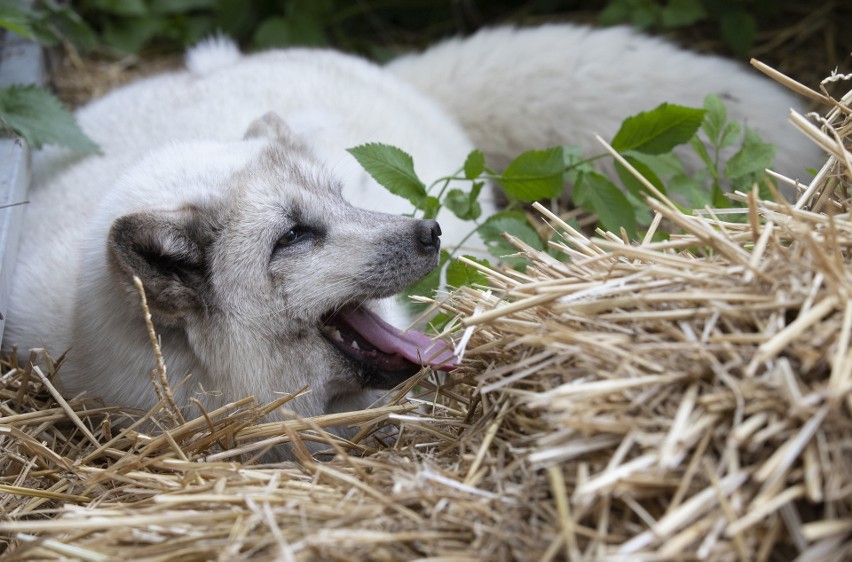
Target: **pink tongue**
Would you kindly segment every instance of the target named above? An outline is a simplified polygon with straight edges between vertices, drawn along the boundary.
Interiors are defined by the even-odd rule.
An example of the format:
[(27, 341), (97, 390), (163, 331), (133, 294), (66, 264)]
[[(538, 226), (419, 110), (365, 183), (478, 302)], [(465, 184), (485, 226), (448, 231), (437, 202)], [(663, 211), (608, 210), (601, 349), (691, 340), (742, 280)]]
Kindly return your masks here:
[(343, 320), (362, 336), (369, 343), (385, 353), (397, 353), (413, 363), (428, 365), (438, 369), (447, 370), (457, 366), (458, 360), (453, 354), (451, 345), (441, 340), (434, 341), (428, 336), (422, 333), (414, 331), (402, 332), (382, 319), (377, 315), (364, 307), (359, 307), (341, 315)]

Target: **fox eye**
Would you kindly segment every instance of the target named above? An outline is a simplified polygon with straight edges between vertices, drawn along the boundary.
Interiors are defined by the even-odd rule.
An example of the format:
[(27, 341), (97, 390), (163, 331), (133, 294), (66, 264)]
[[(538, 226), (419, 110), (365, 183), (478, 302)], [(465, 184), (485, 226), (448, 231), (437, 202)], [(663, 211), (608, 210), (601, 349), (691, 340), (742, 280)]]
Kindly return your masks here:
[(300, 226), (296, 226), (291, 228), (287, 231), (277, 240), (276, 245), (277, 248), (290, 246), (298, 242), (309, 239), (313, 237), (313, 231), (309, 228)]

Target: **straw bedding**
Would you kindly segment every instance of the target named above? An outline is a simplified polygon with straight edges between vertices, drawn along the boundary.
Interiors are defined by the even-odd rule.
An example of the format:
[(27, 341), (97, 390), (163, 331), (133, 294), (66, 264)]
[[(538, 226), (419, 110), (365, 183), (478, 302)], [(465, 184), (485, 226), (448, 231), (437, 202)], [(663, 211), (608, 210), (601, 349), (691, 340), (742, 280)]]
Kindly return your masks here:
[[(391, 560), (425, 558), (445, 560), (690, 560), (842, 560), (852, 558), (852, 230), (848, 194), (852, 176), (850, 98), (836, 102), (823, 93), (806, 92), (831, 108), (818, 128), (793, 120), (832, 156), (794, 205), (762, 201), (753, 193), (735, 195), (748, 206), (739, 214), (708, 210), (685, 216), (664, 200), (650, 201), (658, 216), (653, 227), (677, 233), (664, 242), (628, 243), (610, 232), (588, 237), (538, 206), (543, 222), (562, 236), (553, 246), (567, 261), (519, 246), (533, 264), (523, 273), (485, 270), (490, 286), (458, 290), (443, 306), (457, 313), (455, 338), (464, 354), (463, 366), (449, 377), (423, 373), (376, 410), (271, 424), (258, 421), (269, 408), (286, 408), (291, 395), (267, 406), (248, 398), (186, 423), (172, 405), (164, 377), (151, 376), (161, 406), (143, 416), (105, 407), (88, 398), (60, 399), (61, 363), (36, 352), (25, 366), (8, 359), (0, 382), (0, 548), (9, 561), (60, 558), (92, 560)], [(255, 463), (266, 447), (288, 441), (298, 461), (277, 467)], [(342, 423), (361, 428), (350, 442), (327, 434), (325, 428)]]

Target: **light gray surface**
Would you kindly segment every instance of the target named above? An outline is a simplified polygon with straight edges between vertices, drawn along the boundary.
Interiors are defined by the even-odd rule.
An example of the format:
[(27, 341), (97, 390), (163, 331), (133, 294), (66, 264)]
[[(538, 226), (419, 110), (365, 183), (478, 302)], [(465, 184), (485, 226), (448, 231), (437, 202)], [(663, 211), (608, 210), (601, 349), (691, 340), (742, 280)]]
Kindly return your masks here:
[[(23, 223), (23, 216), (25, 205), (19, 204), (25, 201), (30, 181), (30, 154), (29, 147), (22, 139), (10, 138), (0, 138), (0, 316), (0, 336), (2, 336), (8, 304), (10, 286), (13, 275)], [(15, 84), (43, 84), (45, 79), (45, 69), (41, 47), (14, 34), (5, 33), (0, 36), (0, 87), (5, 87)]]

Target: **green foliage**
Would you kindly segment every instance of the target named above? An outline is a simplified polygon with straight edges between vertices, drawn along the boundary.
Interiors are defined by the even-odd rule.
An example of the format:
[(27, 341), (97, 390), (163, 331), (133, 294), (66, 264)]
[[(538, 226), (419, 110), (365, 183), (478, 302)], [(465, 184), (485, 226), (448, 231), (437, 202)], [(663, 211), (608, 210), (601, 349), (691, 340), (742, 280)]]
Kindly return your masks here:
[(426, 186), (420, 181), (415, 172), (412, 157), (400, 149), (392, 146), (376, 143), (372, 143), (348, 149), (365, 170), (381, 185), (394, 194), (406, 199), (414, 205), (416, 210), (424, 211), (424, 218), (435, 218), (438, 208), (438, 201), (433, 197), (427, 195)]
[(492, 254), (502, 261), (514, 267), (523, 268), (527, 262), (522, 258), (514, 257), (518, 252), (517, 248), (508, 242), (504, 234), (508, 234), (517, 238), (536, 249), (541, 250), (544, 246), (543, 242), (529, 222), (526, 214), (521, 211), (506, 210), (495, 214), (487, 218), (476, 230)]
[(664, 102), (654, 110), (640, 113), (625, 120), (611, 143), (612, 147), (620, 152), (635, 151), (647, 154), (660, 154), (670, 152), (675, 147), (688, 141), (701, 125), (704, 115), (707, 111), (670, 104)]
[(522, 153), (509, 165), (501, 176), (500, 181), (505, 191), (517, 199), (524, 202), (531, 202), (541, 199), (558, 197), (563, 189), (564, 156), (562, 147), (554, 147), (546, 150), (533, 150)]
[[(724, 194), (731, 189), (748, 189), (765, 181), (764, 169), (770, 166), (776, 149), (763, 141), (751, 130), (728, 120), (724, 103), (716, 95), (708, 95), (701, 109), (664, 103), (654, 109), (626, 118), (610, 143), (623, 157), (654, 189), (638, 179), (624, 166), (615, 162), (617, 183), (599, 169), (598, 162), (609, 155), (584, 156), (582, 148), (569, 146), (524, 152), (516, 157), (501, 174), (489, 169), (481, 151), (473, 150), (454, 174), (440, 179), (428, 187), (416, 176), (411, 156), (394, 147), (374, 143), (349, 149), (366, 171), (388, 190), (409, 200), (414, 206), (413, 216), (434, 217), (443, 208), (472, 224), (470, 235), (477, 234), (491, 254), (502, 263), (523, 270), (527, 264), (507, 238), (512, 235), (537, 250), (549, 247), (520, 207), (534, 200), (560, 198), (566, 184), (571, 184), (574, 204), (597, 215), (599, 227), (617, 233), (623, 232), (631, 240), (639, 238), (650, 223), (651, 215), (645, 198), (663, 195), (685, 208), (728, 207), (734, 205)], [(484, 283), (485, 279), (478, 270), (453, 258), (458, 248), (442, 252), (440, 268), (410, 288), (408, 294), (431, 294), (439, 285), (441, 271), (445, 272), (446, 283), (452, 287)], [(509, 204), (506, 209), (480, 221), (482, 212), (478, 199), (489, 181), (503, 186)], [(690, 149), (704, 165), (699, 170), (689, 171), (680, 158)], [(556, 259), (566, 259), (561, 252), (547, 249)], [(436, 325), (441, 326), (449, 319), (443, 317)], [(655, 236), (664, 237), (666, 232), (658, 232)]]
[(35, 86), (13, 86), (0, 89), (0, 120), (6, 129), (10, 129), (20, 135), (34, 148), (39, 148), (46, 143), (64, 146), (79, 152), (98, 152), (98, 147), (80, 129), (72, 116), (55, 96)]
[[(451, 287), (456, 287), (478, 285), (487, 285), (487, 280), (483, 274), (477, 269), (459, 260), (455, 259), (448, 263), (446, 274), (446, 284)], [(466, 254), (465, 258), (482, 265), (489, 266), (488, 262)]]
[(780, 14), (784, 4), (794, 5), (792, 0), (618, 0), (609, 0), (599, 16), (599, 24), (604, 25), (612, 25), (620, 23), (629, 23), (641, 29), (651, 30), (680, 28), (706, 22), (716, 25), (719, 35), (735, 55), (744, 56), (754, 43), (758, 28), (758, 22), (765, 24), (774, 16)]
[(601, 174), (595, 172), (581, 175), (580, 180), (574, 186), (573, 196), (575, 203), (585, 208), (595, 211), (603, 228), (615, 232), (619, 232), (620, 228), (624, 228), (630, 239), (635, 239), (637, 235), (637, 228), (634, 207), (621, 190)]
[[(350, 4), (344, 0), (289, 0), (285, 2), (262, 0), (247, 2), (243, 0), (78, 0), (72, 9), (55, 0), (41, 0), (35, 10), (26, 8), (22, 0), (5, 0), (10, 5), (0, 7), (0, 25), (48, 44), (67, 40), (79, 50), (87, 50), (96, 45), (102, 45), (119, 53), (136, 53), (152, 44), (183, 48), (209, 35), (222, 32), (257, 49), (297, 45), (325, 46), (332, 35), (342, 36), (341, 30), (347, 19), (343, 14)], [(361, 13), (356, 10), (350, 14), (356, 18)]]
[(56, 1), (47, 1), (41, 2), (34, 8), (22, 0), (3, 0), (0, 4), (0, 27), (11, 31), (46, 46), (54, 46), (63, 41), (67, 41), (81, 51), (87, 51), (95, 47), (98, 41), (96, 35), (76, 11), (65, 5)]

